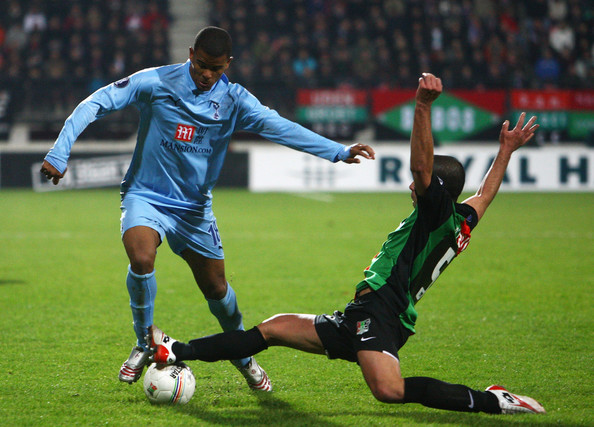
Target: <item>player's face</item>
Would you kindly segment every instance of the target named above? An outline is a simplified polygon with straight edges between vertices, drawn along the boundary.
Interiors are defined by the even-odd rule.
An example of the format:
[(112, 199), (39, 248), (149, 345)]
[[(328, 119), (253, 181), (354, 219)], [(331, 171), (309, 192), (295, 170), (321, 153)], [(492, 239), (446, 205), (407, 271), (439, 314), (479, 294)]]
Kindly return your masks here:
[(417, 196), (416, 194), (414, 181), (409, 185), (409, 189), (411, 190), (411, 198), (413, 202), (413, 207), (416, 207), (417, 201)]
[(190, 72), (192, 79), (195, 83), (197, 88), (202, 91), (209, 91), (227, 69), (232, 59), (233, 58), (226, 55), (215, 57), (209, 55), (200, 48), (198, 48), (195, 52), (193, 48), (190, 48), (190, 56), (189, 56), (191, 63)]

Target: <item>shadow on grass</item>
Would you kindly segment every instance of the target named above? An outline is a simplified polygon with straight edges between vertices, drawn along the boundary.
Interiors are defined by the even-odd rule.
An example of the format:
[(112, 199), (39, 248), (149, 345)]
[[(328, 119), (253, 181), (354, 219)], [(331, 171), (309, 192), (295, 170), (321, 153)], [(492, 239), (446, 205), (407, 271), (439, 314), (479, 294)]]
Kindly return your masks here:
[[(551, 420), (549, 415), (522, 414), (514, 415), (494, 415), (470, 413), (464, 413), (452, 411), (438, 411), (429, 413), (425, 411), (414, 411), (398, 412), (396, 406), (394, 414), (386, 413), (379, 413), (373, 414), (370, 412), (366, 414), (361, 412), (353, 413), (351, 415), (360, 415), (380, 417), (390, 423), (395, 425), (420, 424), (437, 424), (467, 426), (493, 427), (504, 426), (539, 426), (548, 427), (559, 426), (559, 422)], [(575, 424), (576, 427), (587, 427), (587, 424)]]
[(339, 413), (306, 413), (301, 410), (297, 410), (290, 404), (278, 398), (274, 394), (266, 393), (253, 393), (253, 396), (257, 397), (260, 408), (256, 410), (243, 408), (228, 408), (231, 410), (222, 410), (222, 407), (211, 407), (192, 408), (184, 406), (174, 407), (177, 411), (193, 417), (199, 418), (200, 420), (213, 425), (236, 426), (279, 425), (288, 426), (317, 426), (341, 427), (343, 424), (333, 422), (328, 420), (327, 416), (340, 415)]
[[(447, 425), (493, 427), (514, 426), (540, 426), (549, 427), (558, 426), (559, 423), (551, 419), (549, 415), (534, 415), (530, 414), (510, 415), (494, 415), (445, 411), (409, 410), (399, 410), (400, 405), (393, 405), (393, 411), (389, 412), (381, 411), (374, 411), (372, 401), (370, 407), (349, 411), (341, 411), (325, 408), (314, 413), (305, 412), (301, 409), (297, 410), (289, 403), (272, 394), (254, 393), (258, 400), (259, 409), (233, 408), (226, 410), (222, 406), (216, 407), (175, 407), (175, 410), (213, 425), (235, 426), (258, 425), (309, 426), (319, 426), (340, 427), (351, 425), (343, 421), (339, 422), (331, 419), (345, 417), (375, 419), (378, 424), (397, 425), (437, 425), (442, 424)], [(575, 424), (576, 427), (587, 427), (589, 424)]]
[(13, 279), (0, 279), (0, 286), (3, 285), (20, 285), (28, 283), (24, 281), (25, 280)]

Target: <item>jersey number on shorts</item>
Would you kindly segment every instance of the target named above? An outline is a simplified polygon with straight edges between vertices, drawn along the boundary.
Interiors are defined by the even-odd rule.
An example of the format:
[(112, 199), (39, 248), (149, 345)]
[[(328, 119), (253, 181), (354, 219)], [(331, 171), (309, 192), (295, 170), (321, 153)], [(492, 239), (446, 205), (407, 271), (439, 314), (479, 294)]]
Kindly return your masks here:
[(208, 230), (213, 240), (213, 245), (216, 246), (221, 244), (221, 241), (218, 228), (216, 222), (212, 222)]

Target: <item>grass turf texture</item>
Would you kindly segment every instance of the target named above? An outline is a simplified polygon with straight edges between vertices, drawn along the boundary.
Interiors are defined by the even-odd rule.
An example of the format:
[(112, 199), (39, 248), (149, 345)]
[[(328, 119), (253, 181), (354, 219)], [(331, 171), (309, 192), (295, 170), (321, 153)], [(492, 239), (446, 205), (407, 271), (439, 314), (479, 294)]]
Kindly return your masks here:
[[(592, 279), (594, 194), (500, 194), (477, 229), (467, 251), (451, 265), (418, 306), (417, 333), (400, 352), (403, 376), (424, 375), (483, 389), (494, 382), (540, 400), (548, 411), (546, 416), (495, 416), (438, 411), (418, 405), (388, 405), (374, 401), (356, 365), (282, 348), (271, 348), (257, 357), (272, 379), (275, 391), (270, 396), (250, 392), (239, 373), (227, 362), (212, 363), (189, 362), (198, 380), (195, 395), (188, 405), (181, 407), (151, 407), (143, 392), (141, 381), (131, 386), (118, 382), (116, 373), (134, 343), (125, 279), (127, 262), (119, 235), (119, 197), (116, 189), (36, 194), (28, 191), (0, 191), (2, 218), (0, 260), (0, 296), (2, 351), (0, 362), (0, 425), (322, 425), (326, 426), (417, 425), (561, 425), (584, 426), (594, 424), (593, 378)], [(278, 312), (328, 313), (344, 307), (366, 267), (386, 236), (412, 210), (408, 194), (334, 194), (326, 195), (254, 194), (233, 190), (218, 190), (215, 195), (215, 208), (227, 258), (227, 276), (237, 293), (247, 328)], [(156, 267), (159, 287), (154, 322), (174, 337), (183, 340), (220, 331), (183, 261), (164, 244), (159, 250)]]

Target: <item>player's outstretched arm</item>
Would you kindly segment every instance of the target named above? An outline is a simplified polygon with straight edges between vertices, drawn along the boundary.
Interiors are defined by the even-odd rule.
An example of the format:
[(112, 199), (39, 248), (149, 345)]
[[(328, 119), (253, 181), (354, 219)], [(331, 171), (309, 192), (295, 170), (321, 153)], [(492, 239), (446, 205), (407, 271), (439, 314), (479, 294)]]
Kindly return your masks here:
[(463, 202), (475, 208), (479, 221), (498, 192), (510, 159), (513, 152), (526, 143), (533, 137), (539, 125), (535, 124), (536, 116), (531, 117), (529, 121), (524, 125), (526, 113), (522, 112), (515, 127), (509, 131), (509, 121), (507, 120), (503, 123), (499, 138), (500, 147), (497, 155), (491, 167), (485, 176), (476, 194)]
[(423, 73), (420, 78), (415, 100), (415, 109), (413, 121), (413, 127), (411, 135), (411, 147), (410, 166), (413, 177), (416, 192), (419, 196), (424, 194), (431, 181), (431, 177), (433, 168), (433, 152), (434, 145), (431, 128), (431, 105), (442, 92), (442, 83), (440, 79), (429, 73)]
[(67, 170), (68, 169), (64, 170), (64, 173), (60, 173), (57, 169), (46, 160), (44, 160), (41, 168), (40, 172), (44, 174), (49, 181), (51, 179), (54, 185), (57, 185), (60, 179), (62, 179)]

